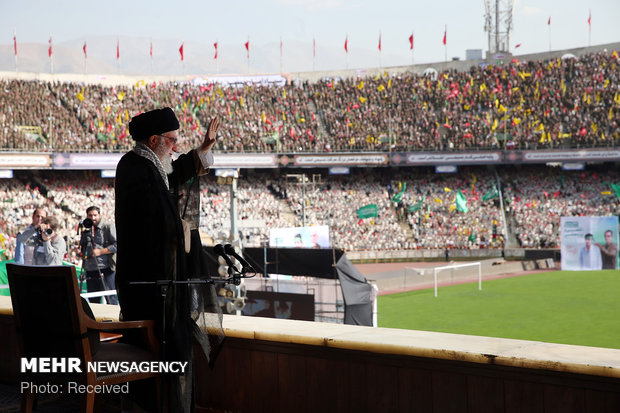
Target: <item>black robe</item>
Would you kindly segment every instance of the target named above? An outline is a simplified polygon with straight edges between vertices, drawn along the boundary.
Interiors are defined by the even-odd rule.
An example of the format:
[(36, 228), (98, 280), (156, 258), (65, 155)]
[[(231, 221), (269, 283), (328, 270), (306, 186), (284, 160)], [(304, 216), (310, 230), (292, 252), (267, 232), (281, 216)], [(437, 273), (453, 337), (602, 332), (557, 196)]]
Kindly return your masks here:
[[(181, 280), (206, 276), (200, 263), (195, 257), (200, 256), (201, 246), (197, 230), (192, 233), (192, 254), (186, 254), (183, 227), (178, 208), (178, 189), (204, 171), (201, 167), (194, 151), (182, 155), (173, 162), (174, 172), (168, 176), (170, 191), (166, 186), (155, 165), (149, 160), (131, 151), (123, 156), (117, 166), (115, 186), (115, 212), (117, 235), (117, 255), (116, 286), (123, 320), (155, 319), (156, 323), (156, 333), (160, 340), (165, 338), (165, 350), (161, 357), (169, 361), (193, 361), (192, 337), (197, 337), (208, 359), (222, 340), (223, 334), (210, 342), (203, 337), (195, 321), (204, 313), (203, 308), (217, 301), (212, 286), (171, 286), (167, 292), (165, 311), (165, 332), (161, 332), (164, 326), (161, 289), (153, 285), (131, 285), (133, 281)], [(171, 383), (172, 391), (184, 396), (185, 402), (177, 401), (183, 405), (187, 405), (187, 395), (191, 393), (191, 380), (181, 379), (181, 383)], [(170, 408), (174, 411), (186, 411), (176, 406), (175, 397), (169, 394)], [(221, 330), (221, 316), (218, 324)]]

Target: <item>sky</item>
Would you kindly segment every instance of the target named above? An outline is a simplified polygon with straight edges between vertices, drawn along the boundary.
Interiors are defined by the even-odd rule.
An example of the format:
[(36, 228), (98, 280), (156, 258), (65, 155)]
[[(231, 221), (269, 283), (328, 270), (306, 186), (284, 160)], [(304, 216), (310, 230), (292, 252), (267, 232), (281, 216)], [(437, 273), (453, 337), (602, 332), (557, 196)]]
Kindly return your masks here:
[[(269, 53), (271, 57), (260, 69), (270, 71), (296, 71), (319, 69), (339, 69), (361, 67), (394, 66), (438, 62), (457, 57), (464, 59), (466, 49), (487, 49), (487, 36), (484, 30), (485, 0), (440, 0), (430, 1), (408, 0), (318, 0), (204, 1), (178, 0), (174, 2), (157, 0), (144, 1), (110, 0), (94, 2), (86, 0), (0, 0), (0, 45), (4, 54), (11, 54), (14, 29), (19, 44), (34, 43), (46, 45), (51, 34), (55, 45), (69, 45), (80, 53), (83, 40), (110, 35), (108, 55), (115, 58), (115, 37), (152, 39), (154, 45), (186, 43), (185, 58), (188, 62), (200, 50), (201, 59), (213, 59), (213, 42), (220, 43), (220, 53), (245, 65), (247, 59), (244, 44), (249, 38), (251, 60), (258, 61)], [(510, 48), (517, 55), (569, 48), (616, 42), (620, 42), (620, 0), (513, 0), (513, 26)], [(167, 57), (178, 59), (178, 46), (168, 46)], [(413, 32), (415, 40), (413, 54), (409, 48), (409, 37)], [(447, 45), (443, 46), (443, 31), (447, 31)], [(283, 58), (279, 58), (280, 38), (283, 46)], [(591, 11), (590, 39), (587, 19)], [(345, 38), (348, 38), (348, 54), (344, 50)], [(316, 43), (316, 57), (313, 57), (313, 39)], [(382, 52), (377, 50), (381, 35)], [(510, 4), (510, 0), (501, 0), (501, 4)]]

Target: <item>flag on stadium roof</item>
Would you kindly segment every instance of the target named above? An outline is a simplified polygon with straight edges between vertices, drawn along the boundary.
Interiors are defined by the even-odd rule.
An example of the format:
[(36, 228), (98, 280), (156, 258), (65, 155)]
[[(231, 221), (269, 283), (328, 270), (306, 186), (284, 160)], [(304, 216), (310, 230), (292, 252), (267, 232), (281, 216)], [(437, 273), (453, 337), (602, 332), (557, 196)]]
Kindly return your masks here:
[(414, 37), (413, 33), (409, 36), (410, 50), (413, 50), (414, 41)]
[(218, 58), (218, 42), (215, 42), (213, 45), (215, 50), (214, 59), (217, 60)]
[(348, 52), (348, 34), (345, 38), (344, 49), (347, 54)]
[(17, 56), (17, 45), (16, 34), (14, 30), (13, 42), (14, 40), (14, 55)]
[(381, 31), (379, 34), (378, 49), (380, 53), (382, 51), (381, 38)]
[(447, 43), (447, 26), (444, 31), (443, 41), (443, 45), (446, 45)]
[(179, 49), (180, 57), (181, 61), (184, 61), (184, 43), (182, 43)]
[(83, 46), (82, 50), (83, 48), (84, 57), (86, 60), (87, 56), (87, 44), (85, 40)]
[(116, 59), (119, 60), (120, 58), (120, 43), (119, 39), (117, 39), (116, 54)]
[(48, 57), (50, 57), (51, 58), (53, 53), (52, 40), (52, 36), (50, 33), (50, 37), (48, 43), (49, 43), (48, 50)]

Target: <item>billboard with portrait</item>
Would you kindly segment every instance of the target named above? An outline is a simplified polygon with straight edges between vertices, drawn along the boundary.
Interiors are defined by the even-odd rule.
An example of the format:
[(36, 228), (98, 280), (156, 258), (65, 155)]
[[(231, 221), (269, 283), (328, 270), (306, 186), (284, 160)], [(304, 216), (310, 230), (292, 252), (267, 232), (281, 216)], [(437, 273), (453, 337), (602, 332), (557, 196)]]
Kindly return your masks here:
[(330, 248), (329, 233), (329, 227), (325, 225), (323, 226), (295, 227), (270, 229), (270, 241), (269, 246), (276, 248)]
[(562, 269), (577, 271), (587, 270), (618, 269), (619, 260), (618, 247), (619, 240), (618, 227), (618, 216), (596, 216), (584, 217), (573, 216), (569, 217), (561, 217), (561, 257)]

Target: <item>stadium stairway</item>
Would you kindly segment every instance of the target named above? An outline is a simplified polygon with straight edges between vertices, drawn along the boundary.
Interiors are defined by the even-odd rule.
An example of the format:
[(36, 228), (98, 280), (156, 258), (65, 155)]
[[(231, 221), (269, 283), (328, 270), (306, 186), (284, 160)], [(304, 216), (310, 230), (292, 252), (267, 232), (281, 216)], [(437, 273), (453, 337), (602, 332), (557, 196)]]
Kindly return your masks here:
[(517, 224), (513, 215), (512, 214), (508, 215), (508, 214), (504, 212), (505, 218), (509, 224), (507, 230), (508, 231), (506, 243), (506, 248), (519, 248), (520, 246), (516, 235), (512, 229), (517, 228)]
[(277, 199), (277, 201), (280, 206), (280, 216), (287, 221), (290, 225), (292, 227), (296, 226), (296, 216), (286, 201), (282, 199)]
[(308, 108), (317, 115), (316, 118), (316, 123), (318, 131), (319, 136), (328, 136), (327, 130), (326, 130), (321, 113), (317, 108), (315, 103), (314, 100), (310, 100), (308, 104)]

